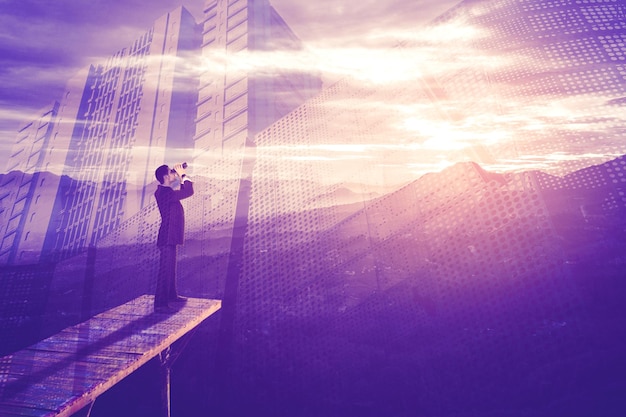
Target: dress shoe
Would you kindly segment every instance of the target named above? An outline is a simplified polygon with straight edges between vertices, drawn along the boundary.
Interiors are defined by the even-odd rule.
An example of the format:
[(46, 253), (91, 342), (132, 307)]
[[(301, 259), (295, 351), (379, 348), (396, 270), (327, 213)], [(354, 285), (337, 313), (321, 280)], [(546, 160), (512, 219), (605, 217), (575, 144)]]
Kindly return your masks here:
[(170, 303), (186, 303), (188, 298), (180, 296), (176, 296), (176, 297), (169, 300)]

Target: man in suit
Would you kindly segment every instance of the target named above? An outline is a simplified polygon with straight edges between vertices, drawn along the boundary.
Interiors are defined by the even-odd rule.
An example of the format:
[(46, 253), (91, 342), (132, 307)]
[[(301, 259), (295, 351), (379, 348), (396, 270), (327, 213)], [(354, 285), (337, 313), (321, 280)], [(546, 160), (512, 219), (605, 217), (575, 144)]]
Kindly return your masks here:
[[(163, 165), (156, 169), (155, 174), (159, 184), (154, 194), (161, 217), (161, 223), (158, 234), (157, 245), (160, 251), (160, 261), (154, 303), (154, 310), (159, 313), (169, 313), (175, 311), (171, 304), (187, 302), (185, 298), (178, 296), (176, 286), (176, 269), (177, 247), (184, 243), (184, 211), (180, 200), (190, 197), (194, 193), (193, 184), (186, 175), (184, 165), (179, 164), (170, 169), (167, 165)], [(181, 187), (176, 189), (179, 182)]]

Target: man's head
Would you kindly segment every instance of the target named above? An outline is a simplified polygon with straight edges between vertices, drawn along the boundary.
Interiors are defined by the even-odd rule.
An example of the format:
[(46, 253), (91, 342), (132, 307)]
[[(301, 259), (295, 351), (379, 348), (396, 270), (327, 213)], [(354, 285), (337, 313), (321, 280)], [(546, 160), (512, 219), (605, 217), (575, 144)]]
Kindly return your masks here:
[(155, 172), (155, 176), (158, 182), (161, 184), (169, 185), (171, 181), (171, 176), (172, 174), (170, 169), (167, 165), (163, 165), (159, 167), (158, 167)]

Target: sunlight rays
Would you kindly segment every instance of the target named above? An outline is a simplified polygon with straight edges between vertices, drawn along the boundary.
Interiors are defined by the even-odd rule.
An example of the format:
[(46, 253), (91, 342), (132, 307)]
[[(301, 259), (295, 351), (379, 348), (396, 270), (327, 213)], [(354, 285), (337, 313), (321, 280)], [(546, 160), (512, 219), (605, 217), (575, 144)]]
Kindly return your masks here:
[[(478, 46), (497, 41), (499, 35), (469, 24), (468, 20), (494, 11), (489, 5), (471, 8), (466, 16), (408, 31), (408, 21), (396, 26), (380, 26), (364, 25), (352, 31), (343, 30), (308, 40), (305, 47), (297, 50), (244, 50), (234, 53), (204, 49), (202, 56), (192, 54), (179, 56), (155, 55), (147, 58), (149, 65), (161, 64), (177, 70), (172, 75), (191, 82), (176, 84), (186, 89), (195, 89), (199, 79), (203, 82), (232, 73), (248, 74), (253, 77), (280, 77), (285, 74), (319, 74), (325, 81), (327, 87), (338, 80), (345, 80), (354, 86), (356, 93), (324, 102), (329, 130), (338, 132), (334, 143), (308, 145), (306, 150), (293, 146), (279, 157), (302, 163), (316, 161), (360, 161), (405, 167), (442, 166), (455, 161), (474, 159), (476, 147), (508, 149), (498, 168), (515, 170), (529, 166), (548, 168), (562, 162), (552, 148), (540, 155), (525, 149), (525, 143), (563, 136), (610, 135), (626, 126), (626, 117), (619, 107), (606, 104), (626, 95), (587, 94), (527, 92), (520, 82), (529, 67), (542, 68), (554, 77), (558, 75), (558, 60), (550, 60), (522, 49), (500, 53)], [(0, 118), (15, 121), (29, 121), (33, 114), (15, 108), (1, 110)], [(158, 90), (159, 80), (146, 73), (144, 94)], [(48, 80), (62, 77), (68, 68), (57, 67), (40, 74)], [(120, 26), (116, 29), (120, 37), (126, 38), (133, 27)], [(605, 153), (590, 144), (581, 160), (588, 154), (599, 155)], [(373, 127), (357, 133), (359, 120), (365, 120)], [(133, 62), (125, 57), (121, 60), (127, 69), (132, 68)], [(570, 159), (576, 145), (562, 151)], [(342, 14), (347, 10), (336, 9), (335, 13)], [(515, 76), (499, 77), (504, 73)]]

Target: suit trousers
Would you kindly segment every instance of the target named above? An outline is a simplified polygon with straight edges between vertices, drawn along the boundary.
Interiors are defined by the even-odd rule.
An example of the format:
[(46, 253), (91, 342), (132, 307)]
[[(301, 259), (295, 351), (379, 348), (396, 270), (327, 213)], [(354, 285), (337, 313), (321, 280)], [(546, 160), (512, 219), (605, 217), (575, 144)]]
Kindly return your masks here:
[(155, 295), (154, 306), (166, 306), (169, 301), (174, 299), (178, 296), (176, 286), (177, 245), (168, 245), (159, 247), (160, 251), (160, 260)]

